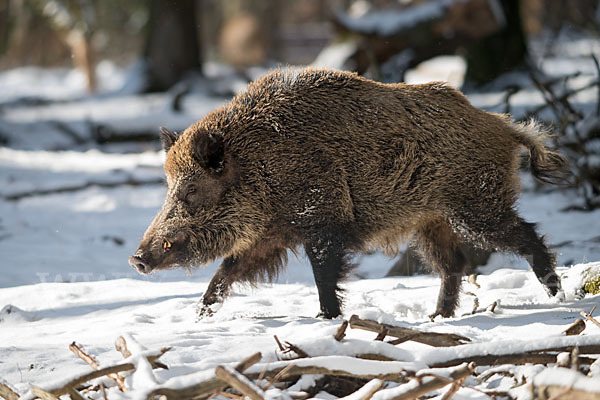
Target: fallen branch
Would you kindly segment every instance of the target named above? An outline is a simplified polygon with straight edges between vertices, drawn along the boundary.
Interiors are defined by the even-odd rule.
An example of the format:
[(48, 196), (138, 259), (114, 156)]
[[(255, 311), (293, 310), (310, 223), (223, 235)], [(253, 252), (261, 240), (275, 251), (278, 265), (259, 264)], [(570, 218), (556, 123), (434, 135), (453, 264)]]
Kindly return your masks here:
[[(449, 367), (462, 364), (466, 362), (473, 362), (480, 366), (507, 364), (521, 365), (529, 363), (538, 364), (550, 364), (556, 362), (556, 352), (572, 351), (574, 346), (563, 346), (536, 351), (511, 354), (496, 354), (476, 355), (458, 358), (436, 363), (432, 363), (429, 367), (434, 368)], [(579, 346), (580, 353), (585, 354), (596, 354), (600, 353), (600, 346), (596, 345)], [(579, 357), (579, 363), (588, 365), (592, 364), (597, 359), (589, 357)]]
[[(38, 388), (38, 389), (57, 397), (70, 393), (70, 391), (82, 384), (94, 379), (113, 374), (117, 374), (120, 372), (135, 370), (135, 365), (132, 363), (125, 363), (98, 369), (89, 373), (76, 377), (59, 387), (48, 391)], [(157, 359), (171, 348), (163, 348), (156, 354), (150, 355), (146, 357), (148, 361)]]
[[(119, 336), (115, 341), (115, 349), (121, 353), (124, 358), (129, 358), (133, 354), (129, 350), (125, 339), (123, 336)], [(154, 369), (160, 368), (163, 369), (169, 369), (168, 366), (157, 360), (161, 356), (172, 348), (168, 347), (166, 348), (162, 348), (159, 355), (149, 356), (148, 355), (147, 359)]]
[(357, 391), (343, 398), (338, 399), (341, 400), (370, 400), (374, 394), (380, 390), (384, 386), (385, 382), (379, 379), (373, 379), (367, 383)]
[(600, 400), (600, 393), (589, 392), (568, 387), (555, 385), (553, 386), (539, 386), (535, 387), (538, 399), (543, 400)]
[(448, 390), (444, 394), (440, 400), (449, 400), (461, 387), (467, 378), (469, 376), (465, 376), (465, 377), (458, 379), (453, 382)]
[[(185, 388), (179, 389), (160, 388), (152, 391), (147, 395), (147, 399), (151, 399), (158, 398), (165, 395), (169, 400), (183, 400), (200, 398), (214, 392), (224, 389), (228, 385), (220, 379), (213, 378)], [(258, 362), (262, 357), (261, 353), (255, 353), (237, 364), (234, 369), (238, 372), (242, 373), (251, 366)]]
[(76, 390), (74, 388), (70, 387), (69, 389), (68, 387), (68, 395), (70, 396), (71, 400), (88, 400)]
[(469, 363), (453, 371), (449, 374), (450, 378), (450, 382), (447, 378), (432, 376), (421, 378), (416, 387), (414, 382), (410, 382), (400, 386), (380, 392), (382, 398), (389, 400), (405, 400), (414, 399), (439, 389), (451, 383), (465, 379), (472, 374), (475, 368), (475, 363)]
[(340, 341), (346, 336), (345, 333), (348, 326), (348, 321), (346, 320), (344, 320), (340, 326), (338, 328), (334, 336), (334, 338), (336, 341)]
[[(99, 370), (100, 366), (95, 359), (86, 353), (74, 342), (69, 345), (69, 349), (78, 356), (95, 370)], [(124, 378), (116, 373), (112, 374), (106, 375), (116, 383), (119, 388), (119, 390), (123, 392), (127, 391), (125, 384)]]
[[(323, 375), (356, 378), (366, 380), (379, 379), (387, 381), (398, 382), (402, 383), (407, 381), (407, 371), (412, 372), (415, 370), (403, 367), (411, 363), (405, 363), (397, 362), (396, 371), (390, 372), (395, 367), (390, 364), (394, 362), (380, 363), (376, 361), (344, 356), (334, 356), (338, 359), (336, 365), (342, 365), (345, 367), (334, 369), (324, 365), (330, 365), (329, 362), (323, 362), (326, 357), (298, 359), (267, 364), (255, 365), (250, 372), (249, 370), (245, 375), (252, 379), (256, 379), (260, 376), (266, 378), (270, 378), (282, 373), (278, 376), (282, 379), (294, 377), (301, 375)], [(357, 373), (361, 368), (371, 372), (367, 373)], [(280, 372), (285, 369), (285, 373)]]
[[(60, 400), (59, 396), (51, 392), (49, 392), (39, 387), (32, 385), (31, 388), (31, 393), (38, 398), (45, 400)], [(68, 394), (67, 390), (64, 394)]]
[(48, 392), (57, 397), (68, 394), (70, 389), (84, 383), (89, 381), (95, 379), (115, 373), (123, 372), (133, 370), (135, 369), (135, 365), (131, 363), (124, 363), (99, 369), (75, 378), (58, 388), (51, 390)]
[(126, 341), (124, 337), (123, 336), (119, 336), (115, 341), (115, 349), (121, 353), (124, 358), (128, 358), (133, 354), (128, 350)]
[(459, 335), (442, 333), (428, 332), (423, 332), (407, 328), (399, 327), (386, 324), (382, 324), (371, 320), (363, 320), (356, 315), (352, 315), (349, 322), (351, 328), (362, 329), (380, 334), (384, 329), (387, 335), (395, 337), (398, 339), (388, 342), (395, 345), (408, 341), (414, 341), (436, 347), (444, 347), (461, 345), (470, 341), (470, 339)]
[(285, 349), (283, 353), (288, 353), (293, 352), (297, 354), (299, 359), (300, 358), (305, 358), (309, 357), (309, 355), (301, 349), (293, 344), (287, 341), (286, 340), (286, 345)]
[[(553, 370), (547, 369), (536, 375), (533, 380), (532, 389), (532, 397), (543, 400), (557, 399), (564, 400), (600, 400), (600, 390), (598, 387), (596, 378), (589, 377), (579, 372), (564, 368), (558, 368)], [(560, 376), (565, 379), (557, 380), (556, 376)]]
[(227, 384), (252, 400), (264, 400), (264, 391), (243, 375), (241, 373), (230, 367), (224, 366), (218, 366), (215, 370), (216, 377), (227, 383)]
[(584, 320), (578, 318), (574, 323), (567, 328), (564, 332), (566, 336), (571, 336), (578, 335), (585, 330), (586, 326)]
[(579, 314), (587, 320), (591, 322), (595, 325), (599, 327), (600, 327), (600, 322), (598, 322), (594, 317), (593, 318), (591, 314), (592, 313), (588, 314), (582, 311)]
[(0, 397), (5, 400), (16, 400), (21, 396), (17, 393), (11, 388), (6, 384), (0, 382)]

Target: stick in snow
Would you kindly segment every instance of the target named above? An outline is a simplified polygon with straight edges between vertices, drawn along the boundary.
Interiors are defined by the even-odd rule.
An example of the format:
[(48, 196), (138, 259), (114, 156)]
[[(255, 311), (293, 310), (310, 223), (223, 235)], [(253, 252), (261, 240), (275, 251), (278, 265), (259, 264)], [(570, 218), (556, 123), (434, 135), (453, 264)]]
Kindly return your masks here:
[[(545, 349), (537, 351), (508, 354), (495, 354), (475, 355), (453, 359), (441, 362), (434, 363), (429, 366), (432, 368), (441, 368), (455, 366), (467, 362), (474, 362), (480, 366), (492, 365), (511, 364), (520, 365), (529, 363), (538, 364), (545, 364), (556, 363), (556, 356), (555, 352), (561, 352), (572, 351), (573, 346), (563, 346)], [(579, 347), (580, 354), (598, 354), (600, 351), (600, 346), (596, 345), (584, 345)], [(579, 357), (580, 364), (590, 364), (597, 360), (589, 357)]]
[(467, 378), (467, 376), (463, 377), (465, 378), (458, 379), (453, 382), (447, 392), (445, 393), (444, 394), (440, 400), (447, 400), (451, 399), (454, 394), (460, 389)]
[[(269, 378), (279, 374), (285, 369), (288, 372), (280, 375), (281, 379), (303, 375), (322, 375), (348, 377), (366, 380), (379, 379), (386, 381), (397, 382), (403, 383), (407, 381), (405, 371), (393, 372), (392, 373), (384, 372), (378, 373), (374, 371), (367, 374), (358, 374), (342, 369), (332, 369), (319, 365), (299, 365), (295, 364), (297, 360), (289, 360), (284, 366), (278, 367), (273, 367), (266, 365), (267, 369), (262, 371), (261, 374), (257, 373), (247, 373), (246, 375), (252, 379), (256, 379), (262, 374), (263, 378)], [(383, 362), (382, 367), (386, 369)], [(361, 360), (355, 359), (358, 363)]]
[(597, 321), (592, 315), (596, 307), (595, 306), (589, 314), (582, 311), (581, 310), (580, 315), (597, 326), (600, 327), (600, 322)]
[(9, 400), (16, 400), (21, 396), (13, 390), (7, 385), (1, 382), (0, 383), (0, 396), (2, 399)]
[(444, 347), (461, 345), (470, 341), (470, 339), (459, 335), (442, 333), (428, 332), (423, 332), (412, 329), (383, 324), (370, 320), (363, 320), (356, 315), (352, 315), (349, 322), (352, 329), (356, 328), (378, 333), (385, 329), (387, 335), (399, 338), (388, 343), (396, 345), (410, 340), (436, 347)]
[[(41, 388), (33, 385), (31, 387), (31, 393), (35, 395), (38, 398), (45, 400), (60, 400), (60, 398), (56, 395)], [(67, 393), (66, 391), (65, 394)]]
[[(428, 376), (430, 377), (423, 378), (421, 382), (418, 386), (414, 387), (412, 382), (392, 389), (395, 392), (401, 390), (402, 386), (410, 387), (411, 388), (396, 396), (389, 398), (385, 395), (386, 400), (404, 400), (415, 399), (438, 389), (442, 388), (450, 383), (448, 379), (434, 376)], [(455, 382), (466, 378), (473, 373), (475, 367), (475, 363), (470, 363), (450, 373), (450, 379)]]
[(348, 326), (348, 321), (346, 320), (344, 320), (337, 330), (334, 336), (334, 338), (336, 341), (340, 341), (345, 337), (345, 333)]
[(357, 391), (343, 398), (338, 399), (341, 400), (370, 400), (374, 394), (378, 391), (384, 386), (385, 382), (379, 379), (373, 379), (367, 383)]
[(536, 386), (535, 388), (538, 399), (543, 400), (600, 400), (600, 392), (588, 392), (570, 387), (556, 385), (554, 386)]
[[(97, 362), (93, 357), (86, 353), (74, 342), (69, 345), (69, 349), (78, 356), (95, 370), (99, 370), (100, 366)], [(116, 373), (110, 374), (107, 376), (114, 381), (115, 381), (120, 391), (124, 392), (127, 391), (125, 384), (124, 378)]]
[(252, 400), (264, 400), (264, 391), (261, 389), (248, 378), (231, 367), (223, 366), (218, 366), (215, 370), (215, 375), (230, 386), (238, 391)]
[(566, 336), (577, 335), (584, 331), (586, 327), (585, 322), (583, 319), (578, 318), (574, 323), (567, 328), (564, 332)]
[[(198, 398), (223, 389), (228, 385), (218, 378), (213, 378), (191, 386), (179, 389), (160, 388), (152, 391), (148, 394), (147, 399), (159, 398), (161, 396), (165, 396), (170, 400), (186, 399)], [(255, 353), (242, 361), (236, 365), (235, 370), (241, 373), (251, 366), (258, 362), (262, 357), (261, 353)]]
[(128, 350), (126, 341), (124, 337), (123, 336), (119, 336), (115, 341), (115, 346), (116, 350), (120, 352), (124, 358), (128, 358), (133, 354)]
[[(121, 353), (124, 358), (129, 358), (133, 354), (129, 350), (127, 346), (127, 342), (123, 336), (119, 336), (115, 341), (115, 349)], [(154, 369), (160, 368), (163, 369), (169, 369), (168, 366), (158, 360), (159, 357), (167, 351), (171, 349), (168, 347), (161, 349), (161, 354), (157, 356), (150, 356), (147, 358), (150, 363)]]

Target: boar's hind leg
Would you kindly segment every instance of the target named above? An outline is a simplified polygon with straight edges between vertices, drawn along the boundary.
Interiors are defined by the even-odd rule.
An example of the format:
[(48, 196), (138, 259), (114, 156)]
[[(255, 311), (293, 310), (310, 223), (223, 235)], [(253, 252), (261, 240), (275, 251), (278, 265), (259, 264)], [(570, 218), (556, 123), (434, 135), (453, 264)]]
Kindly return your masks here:
[(454, 314), (458, 301), (462, 277), (467, 266), (467, 262), (466, 258), (460, 249), (460, 240), (445, 221), (441, 220), (436, 220), (421, 227), (416, 234), (417, 244), (417, 248), (421, 254), (441, 275), (441, 286), (435, 312), (429, 317), (433, 318), (438, 315), (445, 317), (450, 317)]
[(342, 302), (341, 294), (342, 290), (338, 284), (340, 280), (343, 280), (352, 267), (347, 258), (347, 241), (341, 229), (335, 233), (318, 233), (305, 243), (305, 251), (311, 263), (319, 297), (320, 307), (320, 312), (318, 316), (330, 319), (340, 315)]
[(535, 224), (526, 222), (515, 213), (511, 212), (505, 220), (506, 224), (501, 224), (498, 229), (488, 233), (486, 238), (492, 245), (500, 250), (510, 251), (515, 253), (526, 259), (531, 266), (538, 279), (544, 286), (550, 296), (555, 296), (561, 287), (560, 279), (554, 270), (555, 262), (555, 257), (550, 251), (544, 243), (543, 239), (536, 233)]

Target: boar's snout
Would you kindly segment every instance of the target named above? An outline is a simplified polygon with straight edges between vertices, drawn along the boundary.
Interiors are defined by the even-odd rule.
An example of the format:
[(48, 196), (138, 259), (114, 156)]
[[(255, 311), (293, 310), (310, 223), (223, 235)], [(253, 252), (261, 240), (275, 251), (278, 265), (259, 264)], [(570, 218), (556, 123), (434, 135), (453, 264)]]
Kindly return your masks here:
[(147, 274), (151, 273), (152, 269), (152, 268), (149, 263), (144, 260), (140, 255), (129, 256), (129, 264), (134, 268), (141, 274)]
[(134, 255), (128, 259), (130, 265), (141, 274), (149, 274), (155, 271), (171, 269), (180, 266), (188, 266), (189, 254), (188, 248), (189, 237), (186, 233), (181, 231), (173, 234), (165, 235), (158, 235), (151, 229), (150, 234), (147, 232)]

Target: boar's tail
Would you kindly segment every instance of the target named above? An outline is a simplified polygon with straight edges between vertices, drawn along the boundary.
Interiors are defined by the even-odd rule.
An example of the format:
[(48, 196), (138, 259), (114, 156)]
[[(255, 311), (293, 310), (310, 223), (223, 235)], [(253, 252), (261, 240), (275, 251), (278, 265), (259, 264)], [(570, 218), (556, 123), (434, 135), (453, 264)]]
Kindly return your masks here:
[(524, 146), (529, 150), (531, 171), (535, 178), (542, 182), (560, 185), (570, 185), (570, 173), (567, 159), (559, 153), (551, 150), (547, 147), (545, 143), (550, 136), (548, 132), (535, 121), (532, 120), (527, 123), (521, 123), (513, 124), (515, 137), (518, 143)]

